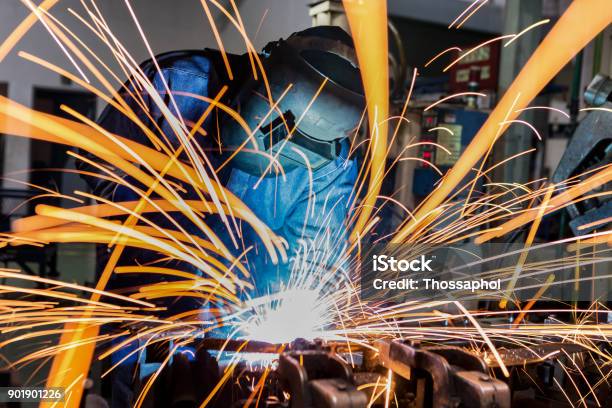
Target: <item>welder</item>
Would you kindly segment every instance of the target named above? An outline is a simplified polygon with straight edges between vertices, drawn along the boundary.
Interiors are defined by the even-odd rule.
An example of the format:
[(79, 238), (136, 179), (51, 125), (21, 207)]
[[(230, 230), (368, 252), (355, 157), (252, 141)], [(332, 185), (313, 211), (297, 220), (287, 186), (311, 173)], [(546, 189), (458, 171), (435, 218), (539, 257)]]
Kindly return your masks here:
[[(172, 113), (191, 129), (208, 109), (210, 100), (224, 90), (220, 101), (235, 109), (252, 129), (259, 129), (253, 136), (260, 153), (255, 152), (247, 139), (249, 135), (235, 119), (218, 109), (206, 119), (195, 137), (225, 187), (238, 197), (275, 233), (287, 241), (290, 256), (298, 249), (301, 242), (322, 240), (326, 232), (339, 252), (347, 238), (345, 224), (358, 171), (356, 159), (349, 154), (351, 147), (350, 136), (356, 134), (365, 106), (360, 74), (351, 37), (339, 27), (314, 27), (291, 35), (286, 39), (268, 43), (260, 55), (266, 76), (254, 74), (251, 56), (227, 54), (214, 50), (168, 52), (142, 64), (141, 68)], [(287, 280), (292, 266), (290, 261), (273, 264), (254, 232), (244, 225), (241, 234), (242, 248), (236, 251), (236, 257), (251, 246), (244, 258), (259, 293), (271, 291)], [(119, 91), (143, 123), (151, 129), (155, 129), (177, 149), (180, 143), (170, 124), (148, 93), (139, 90), (137, 101), (124, 89)], [(151, 146), (149, 139), (133, 121), (109, 105), (97, 122), (108, 131)], [(131, 189), (101, 177), (89, 176), (85, 177), (94, 194), (114, 202), (135, 201), (141, 197)], [(133, 395), (131, 381), (135, 360), (129, 359), (123, 362), (131, 371), (119, 368), (114, 376), (112, 406), (129, 406)], [(140, 274), (132, 276), (122, 274), (112, 276), (107, 289), (120, 291), (157, 282), (163, 278)], [(159, 261), (155, 253), (125, 249), (119, 264), (132, 265)], [(164, 305), (171, 316), (196, 306), (184, 298)], [(229, 242), (227, 227), (218, 220), (213, 228), (216, 234)], [(99, 270), (105, 266), (110, 250), (105, 246), (98, 249)], [(79, 170), (100, 174), (99, 169), (80, 161)], [(275, 156), (284, 171), (284, 177), (279, 175), (269, 156)], [(187, 233), (202, 236), (200, 232), (185, 219)], [(152, 221), (161, 226), (171, 226), (161, 215)], [(271, 113), (268, 86), (273, 100), (279, 104)], [(134, 94), (134, 81), (127, 81), (124, 86)], [(117, 355), (112, 361), (120, 361), (123, 356)], [(266, 123), (259, 123), (267, 115)]]

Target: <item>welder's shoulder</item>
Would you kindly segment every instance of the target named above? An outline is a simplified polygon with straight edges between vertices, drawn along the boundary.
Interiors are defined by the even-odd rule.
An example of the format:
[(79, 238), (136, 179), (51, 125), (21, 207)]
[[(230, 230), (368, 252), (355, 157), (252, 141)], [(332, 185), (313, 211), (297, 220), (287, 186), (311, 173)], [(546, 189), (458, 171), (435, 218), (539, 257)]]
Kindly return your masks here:
[[(213, 65), (209, 53), (205, 50), (178, 50), (155, 55), (155, 61), (162, 71), (173, 72), (183, 75), (204, 77), (209, 78), (213, 73)], [(141, 64), (141, 68), (148, 77), (154, 76), (157, 72), (157, 68), (152, 58), (145, 61)]]

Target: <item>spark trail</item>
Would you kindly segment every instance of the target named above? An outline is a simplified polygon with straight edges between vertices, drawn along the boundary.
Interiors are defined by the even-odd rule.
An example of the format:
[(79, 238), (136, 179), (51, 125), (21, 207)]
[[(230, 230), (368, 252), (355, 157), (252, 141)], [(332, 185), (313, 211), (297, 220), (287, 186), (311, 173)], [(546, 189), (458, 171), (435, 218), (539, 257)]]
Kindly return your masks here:
[[(529, 322), (531, 313), (567, 312), (567, 304), (542, 311), (533, 306), (551, 287), (576, 285), (610, 277), (577, 276), (569, 281), (556, 278), (558, 272), (574, 266), (587, 267), (610, 261), (611, 231), (599, 231), (588, 236), (540, 245), (560, 246), (571, 253), (563, 259), (532, 261), (525, 255), (518, 267), (486, 268), (473, 277), (498, 277), (509, 289), (490, 300), (507, 302), (516, 308), (498, 311), (471, 309), (474, 294), (461, 292), (456, 298), (417, 298), (393, 304), (393, 295), (378, 303), (361, 300), (359, 267), (367, 241), (413, 244), (415, 252), (431, 245), (449, 245), (469, 239), (479, 243), (508, 234), (527, 224), (536, 229), (544, 216), (579, 201), (610, 193), (592, 191), (612, 179), (611, 167), (602, 167), (555, 185), (543, 179), (523, 184), (492, 181), (490, 171), (532, 150), (490, 165), (485, 161), (494, 143), (525, 109), (533, 98), (565, 63), (612, 20), (612, 8), (603, 0), (574, 1), (540, 45), (470, 145), (431, 195), (415, 209), (409, 209), (393, 196), (380, 196), (380, 186), (391, 169), (384, 166), (410, 101), (410, 90), (399, 118), (389, 116), (386, 1), (344, 1), (361, 68), (368, 103), (367, 140), (353, 143), (353, 154), (365, 145), (365, 161), (354, 189), (356, 197), (345, 231), (331, 231), (326, 213), (304, 215), (324, 220), (314, 237), (304, 237), (297, 253), (287, 253), (287, 243), (254, 215), (253, 211), (222, 186), (205, 152), (198, 147), (196, 136), (203, 133), (202, 125), (213, 109), (220, 109), (237, 121), (251, 137), (255, 133), (232, 107), (220, 102), (222, 95), (207, 99), (211, 107), (196, 124), (186, 124), (172, 102), (176, 96), (198, 98), (202, 96), (173, 94), (168, 87), (157, 90), (113, 32), (94, 1), (81, 1), (82, 11), (70, 10), (77, 22), (91, 31), (113, 58), (117, 72), (50, 12), (57, 1), (45, 1), (33, 11), (0, 46), (0, 62), (15, 46), (37, 20), (44, 24), (63, 51), (70, 55), (69, 62), (84, 68), (80, 76), (24, 51), (18, 54), (25, 60), (65, 76), (119, 110), (148, 137), (151, 148), (110, 132), (66, 106), (62, 107), (72, 120), (34, 111), (7, 98), (0, 98), (0, 133), (78, 147), (93, 155), (99, 163), (73, 151), (68, 154), (99, 169), (99, 177), (137, 193), (137, 201), (112, 202), (92, 194), (76, 191), (69, 195), (78, 206), (68, 209), (44, 204), (44, 195), (60, 196), (59, 192), (41, 190), (35, 215), (15, 221), (10, 231), (0, 235), (1, 246), (15, 246), (83, 242), (107, 245), (114, 253), (94, 289), (68, 283), (29, 276), (16, 270), (0, 269), (0, 279), (15, 279), (18, 283), (0, 285), (0, 332), (3, 336), (0, 346), (38, 340), (42, 346), (10, 363), (13, 368), (55, 359), (47, 385), (68, 387), (68, 407), (78, 407), (96, 344), (105, 348), (94, 357), (104, 359), (137, 338), (160, 343), (170, 338), (187, 345), (204, 336), (221, 332), (230, 340), (278, 342), (278, 351), (297, 337), (343, 343), (348, 349), (371, 348), (378, 339), (411, 339), (438, 344), (458, 340), (508, 374), (500, 351), (507, 347), (531, 348), (554, 340), (586, 347), (591, 358), (602, 362), (602, 383), (609, 381), (612, 357), (597, 344), (609, 342), (612, 326), (602, 322), (609, 311), (597, 301), (582, 309), (572, 306), (573, 322), (556, 321), (546, 325)], [(248, 291), (257, 285), (243, 261), (250, 249), (240, 247), (242, 223), (252, 226), (274, 263), (291, 259), (292, 275), (277, 291), (252, 298)], [(210, 16), (210, 6), (219, 10), (243, 37), (254, 78), (267, 78), (233, 0), (228, 10), (216, 1), (201, 1), (203, 15), (208, 17), (222, 50), (222, 40)], [(124, 295), (105, 290), (107, 281), (113, 275), (172, 276), (172, 283), (143, 285)], [(177, 149), (154, 124), (148, 128), (138, 114), (152, 115), (142, 102), (142, 94), (149, 95), (181, 143)], [(398, 229), (382, 236), (375, 233), (384, 208), (395, 204), (405, 213)], [(159, 260), (145, 265), (115, 265), (124, 247), (156, 252)], [(201, 307), (166, 317), (156, 299), (195, 298)], [(526, 305), (514, 298), (529, 286), (522, 277), (543, 276), (547, 283)], [(207, 221), (217, 216), (232, 237), (232, 248), (227, 248)], [(372, 387), (389, 407), (392, 399), (390, 376)], [(475, 1), (449, 27), (460, 26), (486, 3)], [(145, 49), (151, 49), (130, 3), (126, 1), (127, 11), (137, 27)], [(414, 158), (408, 154), (420, 143), (412, 140), (392, 166)], [(270, 168), (282, 181), (283, 169), (268, 152), (257, 152), (270, 159)], [(235, 366), (229, 366), (215, 391), (231, 378)], [(160, 371), (156, 372), (137, 400), (141, 403)], [(179, 261), (190, 268), (162, 266), (166, 260)], [(392, 138), (387, 140), (389, 124), (396, 119), (398, 123)], [(278, 107), (267, 86), (271, 115)], [(62, 337), (54, 346), (42, 341), (49, 336)], [(198, 198), (188, 197), (184, 185), (192, 186)], [(99, 330), (104, 326), (121, 328), (108, 335)], [(199, 230), (197, 235), (188, 233), (184, 220)], [(459, 183), (468, 173), (473, 181), (457, 189)], [(125, 101), (134, 99), (142, 112), (137, 112)], [(507, 37), (513, 41), (527, 29), (536, 29), (539, 24)], [(265, 375), (251, 397), (254, 401), (265, 380)], [(317, 200), (326, 200), (311, 193), (309, 207)], [(347, 244), (339, 237), (347, 232), (352, 238)], [(492, 260), (485, 258), (472, 262), (483, 265)], [(483, 191), (476, 190), (477, 181), (484, 181)], [(214, 392), (203, 401), (203, 407), (214, 398)], [(525, 252), (538, 246), (527, 241)], [(451, 94), (430, 106), (458, 96)], [(227, 73), (232, 70), (223, 51)], [(295, 324), (295, 314), (301, 315), (301, 324)], [(329, 213), (337, 203), (326, 203)], [(211, 311), (203, 319), (202, 308)]]

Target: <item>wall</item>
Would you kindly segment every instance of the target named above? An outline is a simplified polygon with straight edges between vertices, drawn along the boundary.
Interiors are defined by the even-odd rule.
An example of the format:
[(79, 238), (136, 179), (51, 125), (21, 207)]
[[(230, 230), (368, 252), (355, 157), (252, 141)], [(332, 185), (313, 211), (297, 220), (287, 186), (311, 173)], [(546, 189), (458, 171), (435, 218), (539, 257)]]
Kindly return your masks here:
[[(246, 0), (241, 3), (240, 13), (247, 32), (256, 49), (261, 49), (267, 42), (284, 38), (294, 32), (311, 26), (311, 19), (308, 14), (308, 5), (314, 2), (313, 0)], [(240, 53), (245, 52), (244, 40), (233, 25), (229, 24), (222, 31), (223, 40), (229, 52)]]
[[(472, 0), (388, 0), (388, 11), (390, 15), (443, 25), (447, 26), (467, 8), (471, 5)], [(463, 26), (465, 29), (493, 33), (498, 33), (503, 22), (502, 15), (503, 8), (505, 4), (505, 0), (493, 0), (488, 2), (469, 18)]]

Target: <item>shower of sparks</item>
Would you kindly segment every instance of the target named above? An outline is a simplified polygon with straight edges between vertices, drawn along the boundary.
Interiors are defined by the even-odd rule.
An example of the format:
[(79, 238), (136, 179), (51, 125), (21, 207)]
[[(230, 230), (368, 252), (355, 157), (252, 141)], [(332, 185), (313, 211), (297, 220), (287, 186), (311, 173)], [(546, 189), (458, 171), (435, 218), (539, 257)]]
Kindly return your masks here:
[(252, 304), (248, 301), (245, 307), (261, 308), (261, 315), (255, 312), (244, 325), (242, 336), (248, 339), (263, 341), (271, 343), (289, 343), (296, 339), (300, 338), (312, 341), (325, 336), (325, 330), (331, 326), (333, 321), (326, 303), (321, 301), (320, 294), (313, 290), (291, 288), (283, 291), (270, 298), (264, 298), (265, 305)]
[[(6, 364), (14, 369), (55, 360), (47, 384), (68, 388), (67, 408), (79, 406), (84, 379), (94, 358), (104, 359), (136, 339), (152, 344), (173, 340), (176, 347), (191, 344), (203, 336), (220, 333), (245, 345), (256, 340), (279, 345), (278, 351), (297, 338), (343, 343), (351, 353), (352, 348), (373, 348), (374, 339), (400, 339), (436, 343), (460, 341), (506, 375), (510, 374), (500, 351), (507, 347), (530, 349), (550, 341), (581, 345), (600, 366), (601, 380), (589, 390), (610, 381), (612, 357), (598, 342), (609, 342), (612, 326), (605, 321), (610, 312), (594, 299), (590, 307), (570, 309), (575, 319), (570, 323), (552, 318), (546, 325), (528, 322), (534, 305), (552, 287), (572, 287), (612, 276), (582, 276), (579, 269), (611, 261), (612, 232), (606, 230), (546, 244), (532, 242), (543, 216), (580, 201), (609, 194), (596, 189), (612, 180), (612, 167), (604, 166), (555, 185), (544, 179), (523, 184), (491, 181), (490, 171), (534, 150), (526, 151), (491, 165), (487, 160), (493, 146), (509, 125), (524, 125), (539, 133), (530, 123), (517, 119), (525, 109), (558, 109), (528, 105), (556, 73), (612, 20), (612, 11), (606, 0), (573, 2), (546, 37), (453, 168), (444, 175), (434, 192), (412, 211), (392, 196), (380, 196), (381, 183), (390, 170), (384, 166), (409, 103), (416, 70), (401, 115), (391, 118), (388, 107), (386, 1), (344, 1), (362, 68), (368, 105), (368, 139), (352, 145), (352, 153), (364, 146), (365, 159), (352, 195), (364, 198), (353, 202), (345, 231), (333, 231), (324, 223), (314, 237), (304, 237), (297, 253), (287, 253), (287, 243), (257, 218), (249, 208), (220, 184), (216, 171), (194, 138), (205, 133), (201, 127), (214, 108), (228, 113), (252, 137), (255, 133), (232, 107), (219, 102), (226, 88), (218, 96), (180, 95), (203, 99), (211, 105), (197, 124), (186, 124), (167, 85), (157, 91), (115, 34), (93, 0), (81, 0), (82, 10), (69, 12), (99, 40), (121, 72), (117, 72), (66, 26), (52, 15), (51, 8), (59, 1), (45, 0), (38, 7), (24, 0), (31, 13), (0, 46), (0, 61), (14, 48), (34, 23), (40, 21), (80, 75), (21, 50), (19, 57), (66, 77), (117, 109), (147, 136), (153, 149), (109, 132), (67, 106), (61, 107), (71, 120), (35, 111), (7, 98), (0, 98), (0, 133), (79, 147), (98, 158), (99, 163), (70, 150), (68, 154), (99, 169), (97, 176), (138, 194), (138, 201), (114, 202), (79, 190), (67, 195), (34, 185), (41, 193), (34, 201), (66, 197), (78, 206), (68, 209), (39, 203), (35, 215), (14, 221), (11, 231), (0, 234), (0, 247), (83, 242), (108, 245), (113, 254), (95, 288), (27, 275), (12, 269), (0, 269), (0, 348), (28, 341), (41, 346)], [(410, 243), (417, 249), (433, 245), (449, 245), (470, 239), (480, 244), (528, 225), (532, 226), (517, 266), (491, 268), (472, 274), (472, 278), (500, 278), (506, 291), (490, 299), (503, 307), (499, 311), (469, 310), (475, 295), (467, 291), (456, 298), (417, 298), (397, 304), (361, 300), (359, 267), (364, 241)], [(253, 227), (273, 263), (292, 261), (292, 276), (277, 290), (255, 296), (250, 293), (257, 284), (243, 262), (251, 248), (240, 248), (242, 223)], [(233, 1), (229, 10), (214, 0), (201, 0), (202, 14), (210, 22), (230, 76), (232, 71), (209, 8), (216, 7), (242, 35), (255, 78), (268, 79)], [(116, 262), (125, 246), (157, 252), (160, 261), (180, 260), (201, 274), (158, 264), (116, 266)], [(124, 295), (105, 291), (110, 274), (142, 274), (172, 277), (172, 282), (143, 285)], [(175, 135), (162, 134), (158, 128), (148, 128), (124, 98), (132, 98), (150, 120), (151, 112), (142, 105), (141, 93), (148, 93)], [(384, 206), (395, 204), (406, 214), (398, 229), (384, 236), (374, 234)], [(197, 298), (202, 308), (166, 317), (154, 299)], [(383, 397), (385, 407), (393, 406), (392, 372), (363, 388), (371, 389), (371, 403)], [(545, 245), (567, 249), (567, 258), (537, 261), (527, 258), (528, 251)], [(531, 288), (521, 277), (542, 277), (546, 283), (526, 305), (515, 299), (518, 293)], [(265, 372), (249, 400), (257, 401), (274, 360), (253, 353), (251, 364), (263, 364)], [(219, 216), (235, 247), (227, 248), (207, 223), (210, 215)], [(509, 39), (507, 47), (524, 33), (549, 21), (540, 21), (515, 34), (499, 37), (462, 52), (447, 68), (488, 42)], [(231, 362), (211, 394), (201, 403), (204, 407), (233, 375), (239, 353), (228, 353)], [(459, 28), (488, 1), (475, 0), (448, 27)], [(137, 15), (127, 0), (126, 10), (137, 28), (145, 50), (153, 55)], [(423, 143), (411, 140), (390, 167), (414, 158), (409, 153)], [(311, 190), (304, 226), (312, 217), (327, 217), (313, 212), (315, 200), (325, 200)], [(270, 160), (269, 170), (281, 178), (285, 173), (275, 157), (255, 150)], [(275, 101), (267, 86), (270, 111), (258, 126), (262, 126), (290, 87)], [(147, 382), (137, 401), (140, 405), (164, 365)], [(557, 279), (557, 272), (577, 269), (573, 279)], [(193, 186), (199, 199), (187, 198), (182, 184)], [(451, 99), (474, 93), (446, 95), (424, 110)], [(425, 66), (450, 51), (463, 51), (457, 46), (437, 53)], [(162, 216), (172, 227), (161, 227), (151, 216)], [(568, 304), (537, 313), (567, 312)], [(198, 237), (187, 232), (186, 221), (200, 230)], [(388, 125), (398, 121), (392, 138), (387, 141)], [(581, 370), (571, 358), (563, 370)], [(167, 140), (172, 135), (182, 142), (177, 149)], [(111, 333), (99, 330), (104, 326), (121, 328)], [(472, 177), (468, 184), (457, 187), (467, 174)], [(451, 154), (445, 146), (432, 144), (435, 149)], [(474, 260), (473, 265), (485, 265), (490, 259)], [(121, 76), (129, 77), (130, 87), (123, 86)], [(327, 211), (342, 203), (326, 203)], [(130, 179), (149, 189), (139, 189)]]

